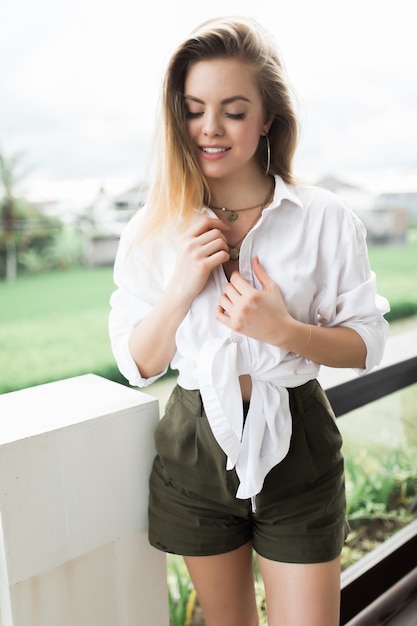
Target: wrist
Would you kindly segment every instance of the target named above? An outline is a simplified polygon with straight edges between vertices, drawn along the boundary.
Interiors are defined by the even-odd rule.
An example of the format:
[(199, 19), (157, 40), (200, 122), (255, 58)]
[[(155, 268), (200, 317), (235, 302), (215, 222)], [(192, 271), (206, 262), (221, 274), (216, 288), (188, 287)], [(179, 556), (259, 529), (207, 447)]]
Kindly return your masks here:
[[(304, 343), (303, 343), (301, 348), (297, 351), (293, 351), (295, 356), (298, 358), (298, 357), (302, 356), (305, 351), (308, 347), (310, 343), (312, 332), (312, 325), (308, 323), (309, 324), (305, 324), (302, 326), (307, 327), (307, 329), (308, 335), (306, 341), (304, 338)], [(303, 327), (303, 335), (305, 334), (304, 330), (305, 330)]]
[(170, 282), (165, 289), (163, 296), (170, 307), (177, 308), (183, 310), (187, 310), (189, 309), (194, 298), (193, 294), (190, 294), (179, 284), (174, 281)]
[(304, 323), (294, 319), (295, 318), (290, 318), (287, 330), (285, 343), (281, 344), (281, 347), (293, 353), (297, 357), (302, 356), (303, 354), (310, 344), (312, 332), (312, 325), (308, 323)]

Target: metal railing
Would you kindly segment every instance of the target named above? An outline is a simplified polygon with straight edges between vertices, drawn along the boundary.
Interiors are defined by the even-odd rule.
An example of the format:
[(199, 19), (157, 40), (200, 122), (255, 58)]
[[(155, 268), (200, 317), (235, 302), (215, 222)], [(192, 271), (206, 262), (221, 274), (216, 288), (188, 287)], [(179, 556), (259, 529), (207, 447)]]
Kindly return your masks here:
[[(417, 519), (342, 573), (341, 626), (375, 626), (379, 624), (389, 624), (389, 619), (417, 597)], [(414, 351), (415, 355), (393, 363), (362, 377), (351, 379), (326, 389), (327, 394), (337, 417), (404, 388), (417, 382), (417, 345), (414, 341), (415, 335), (410, 338), (409, 352)]]

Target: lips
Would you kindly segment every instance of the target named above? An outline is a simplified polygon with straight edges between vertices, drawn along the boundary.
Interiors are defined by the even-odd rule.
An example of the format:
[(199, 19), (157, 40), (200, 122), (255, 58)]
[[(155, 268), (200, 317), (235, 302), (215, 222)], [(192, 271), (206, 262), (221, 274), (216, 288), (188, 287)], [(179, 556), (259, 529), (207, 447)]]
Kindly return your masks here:
[(231, 149), (230, 147), (214, 146), (199, 146), (200, 159), (207, 163), (213, 162), (212, 163), (223, 160)]
[(200, 150), (206, 154), (214, 155), (223, 153), (228, 151), (231, 148), (215, 147), (202, 146), (201, 145)]

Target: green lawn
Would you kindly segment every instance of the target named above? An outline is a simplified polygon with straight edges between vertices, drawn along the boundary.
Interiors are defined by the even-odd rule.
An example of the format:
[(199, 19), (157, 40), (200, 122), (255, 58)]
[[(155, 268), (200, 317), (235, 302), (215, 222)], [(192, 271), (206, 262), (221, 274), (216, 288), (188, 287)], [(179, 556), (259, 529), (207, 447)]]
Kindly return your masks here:
[[(111, 268), (79, 269), (19, 277), (15, 283), (0, 282), (0, 393), (90, 372), (121, 381), (122, 377), (118, 374), (110, 348), (107, 329), (109, 306), (109, 297), (114, 287)], [(379, 292), (390, 299), (393, 318), (417, 312), (417, 237), (406, 247), (371, 247), (370, 252), (371, 264), (377, 275)]]
[(92, 372), (113, 378), (117, 376), (108, 338), (107, 325), (109, 306), (109, 297), (113, 289), (112, 272), (110, 268), (90, 270), (82, 269), (21, 277), (13, 284), (0, 283), (0, 374), (0, 393), (77, 375)]
[(372, 246), (369, 250), (369, 255), (371, 266), (377, 274), (377, 283), (379, 292), (389, 298), (394, 309), (399, 308), (400, 304), (409, 304), (417, 313), (417, 231), (412, 231), (410, 238), (410, 243), (406, 246)]

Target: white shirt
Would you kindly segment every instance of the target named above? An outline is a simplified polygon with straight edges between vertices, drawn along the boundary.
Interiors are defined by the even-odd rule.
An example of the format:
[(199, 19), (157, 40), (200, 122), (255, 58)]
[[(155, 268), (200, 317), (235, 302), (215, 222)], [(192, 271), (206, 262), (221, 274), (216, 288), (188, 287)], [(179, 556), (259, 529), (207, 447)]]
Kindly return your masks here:
[[(239, 258), (240, 274), (253, 286), (261, 288), (251, 268), (251, 259), (257, 255), (266, 272), (279, 286), (290, 314), (299, 321), (324, 326), (347, 326), (359, 333), (367, 348), (366, 367), (357, 373), (368, 372), (381, 361), (389, 326), (382, 315), (389, 310), (388, 301), (376, 294), (375, 276), (369, 267), (364, 226), (339, 197), (321, 188), (286, 184), (277, 176), (274, 198), (242, 243)], [(287, 388), (295, 387), (317, 377), (320, 366), (300, 356), (233, 332), (215, 319), (217, 302), (227, 278), (221, 265), (214, 270), (204, 289), (194, 300), (176, 335), (177, 350), (170, 367), (179, 371), (178, 384), (187, 389), (200, 389), (207, 417), (215, 437), (227, 456), (227, 469), (236, 468), (240, 483), (236, 496), (240, 498), (252, 498), (261, 490), (266, 474), (288, 454), (292, 428)], [(131, 220), (122, 234), (114, 269), (114, 279), (117, 289), (112, 295), (109, 328), (113, 352), (120, 370), (132, 386), (145, 387), (164, 374), (148, 379), (142, 377), (129, 351), (128, 340), (133, 327), (150, 312), (172, 275), (176, 257), (175, 239), (162, 245), (151, 260), (135, 243), (143, 215), (142, 208)], [(244, 430), (241, 394), (238, 376), (250, 373), (252, 380), (251, 400)], [(200, 211), (215, 216), (210, 209), (204, 208)]]

